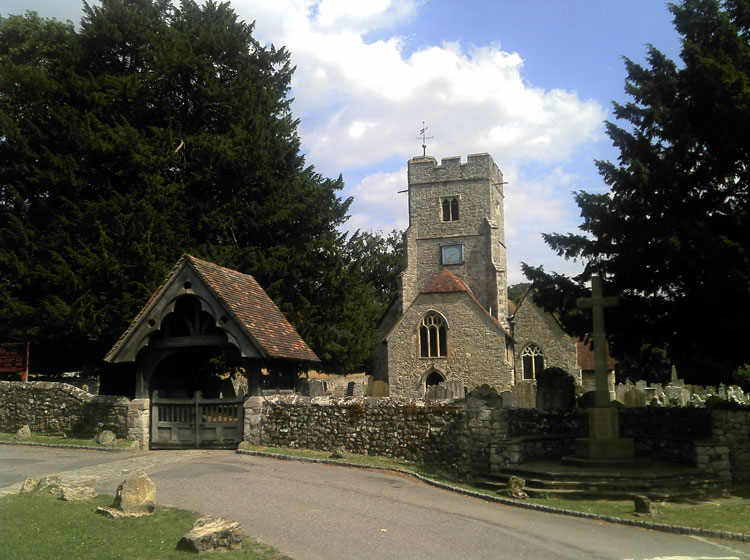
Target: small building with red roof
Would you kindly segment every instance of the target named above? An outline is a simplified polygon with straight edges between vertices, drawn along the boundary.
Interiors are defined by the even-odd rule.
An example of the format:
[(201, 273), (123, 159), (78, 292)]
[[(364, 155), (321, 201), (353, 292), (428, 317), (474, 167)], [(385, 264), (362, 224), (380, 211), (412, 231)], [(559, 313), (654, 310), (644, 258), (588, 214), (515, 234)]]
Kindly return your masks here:
[(208, 384), (206, 370), (211, 368), (209, 362), (221, 356), (226, 364), (244, 369), (248, 382), (249, 395), (259, 395), (261, 388), (261, 367), (273, 364), (290, 365), (320, 361), (253, 277), (185, 254), (179, 260), (105, 357), (108, 363), (132, 363), (136, 364), (135, 398), (147, 398), (156, 390), (172, 396), (191, 396), (197, 389), (207, 393), (217, 390)]

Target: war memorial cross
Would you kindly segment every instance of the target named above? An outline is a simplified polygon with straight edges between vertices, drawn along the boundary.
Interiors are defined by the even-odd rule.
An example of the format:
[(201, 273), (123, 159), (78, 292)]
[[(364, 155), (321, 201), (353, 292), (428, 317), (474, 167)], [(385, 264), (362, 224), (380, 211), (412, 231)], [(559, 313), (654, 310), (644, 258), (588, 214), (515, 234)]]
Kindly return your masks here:
[(592, 276), (592, 298), (579, 298), (576, 302), (576, 306), (581, 309), (592, 309), (593, 319), (593, 332), (596, 388), (595, 393), (595, 407), (600, 408), (609, 406), (610, 399), (608, 374), (607, 367), (606, 336), (604, 316), (604, 307), (615, 307), (618, 303), (618, 296), (603, 297), (602, 279), (598, 276)]

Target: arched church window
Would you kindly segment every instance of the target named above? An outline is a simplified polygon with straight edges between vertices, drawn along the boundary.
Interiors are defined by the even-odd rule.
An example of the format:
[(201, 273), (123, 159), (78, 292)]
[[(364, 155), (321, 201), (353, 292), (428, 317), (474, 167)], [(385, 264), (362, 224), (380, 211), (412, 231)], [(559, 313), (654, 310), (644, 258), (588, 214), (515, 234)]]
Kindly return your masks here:
[(446, 328), (444, 320), (439, 314), (432, 312), (424, 316), (421, 320), (419, 330), (420, 356), (425, 358), (444, 357), (447, 355), (447, 343)]
[(544, 369), (544, 356), (541, 349), (538, 345), (530, 344), (523, 349), (521, 355), (522, 359), (523, 379), (527, 380), (534, 379), (537, 373)]
[(451, 197), (449, 198), (444, 198), (442, 201), (442, 221), (455, 221), (459, 219), (459, 201), (458, 197)]

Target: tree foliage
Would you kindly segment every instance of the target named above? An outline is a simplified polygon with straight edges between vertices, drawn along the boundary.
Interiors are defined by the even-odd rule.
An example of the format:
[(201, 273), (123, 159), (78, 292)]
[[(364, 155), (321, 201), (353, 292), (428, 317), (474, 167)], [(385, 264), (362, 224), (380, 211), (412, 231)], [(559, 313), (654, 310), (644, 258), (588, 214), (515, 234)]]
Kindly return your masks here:
[[(730, 381), (732, 371), (748, 360), (750, 297), (750, 144), (747, 133), (750, 122), (750, 3), (746, 0), (686, 0), (670, 6), (676, 28), (682, 38), (681, 65), (676, 64), (650, 45), (646, 67), (625, 59), (628, 77), (624, 89), (631, 100), (624, 104), (614, 103), (614, 114), (621, 124), (607, 123), (607, 132), (620, 153), (618, 162), (597, 161), (597, 168), (611, 191), (605, 194), (578, 192), (575, 197), (582, 214), (584, 235), (546, 234), (546, 242), (560, 255), (589, 262), (576, 290), (594, 272), (608, 280), (605, 290), (621, 294), (621, 305), (608, 316), (608, 329), (613, 336), (613, 351), (620, 356), (637, 357), (644, 346), (664, 348), (681, 375), (699, 382), (714, 383)], [(528, 278), (541, 284), (554, 284), (554, 279), (540, 269), (525, 267)]]
[(67, 23), (43, 19), (32, 12), (0, 19), (0, 338), (32, 340), (34, 369), (50, 371), (95, 367), (183, 251), (254, 275), (331, 370), (337, 367), (355, 368), (364, 361), (362, 342), (352, 340), (354, 329), (375, 321), (374, 296), (383, 286), (358, 283), (364, 274), (348, 266), (357, 243), (339, 233), (351, 201), (340, 198), (343, 180), (325, 178), (304, 163), (288, 95), (292, 71), (287, 50), (261, 46), (252, 36), (252, 25), (239, 21), (228, 3), (183, 1), (176, 7), (168, 0), (102, 0), (101, 5), (86, 4), (79, 30)]

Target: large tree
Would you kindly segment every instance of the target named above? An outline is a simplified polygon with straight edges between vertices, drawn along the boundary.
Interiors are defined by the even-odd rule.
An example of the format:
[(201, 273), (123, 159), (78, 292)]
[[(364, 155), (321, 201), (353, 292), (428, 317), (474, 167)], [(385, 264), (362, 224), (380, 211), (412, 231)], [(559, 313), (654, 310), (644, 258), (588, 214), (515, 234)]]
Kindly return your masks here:
[[(304, 163), (288, 94), (292, 70), (286, 50), (262, 46), (252, 37), (252, 25), (239, 20), (228, 3), (182, 1), (177, 8), (168, 0), (102, 0), (100, 5), (86, 4), (79, 30), (69, 24), (43, 19), (31, 12), (0, 19), (0, 339), (31, 340), (35, 370), (94, 368), (183, 251), (254, 275), (332, 369), (337, 349), (351, 336), (343, 325), (334, 328), (327, 321), (369, 314), (346, 281), (346, 242), (337, 229), (345, 220), (350, 201), (339, 198), (342, 180), (324, 178)], [(365, 357), (356, 352), (348, 356), (348, 368)]]
[(650, 45), (646, 67), (625, 59), (628, 76), (625, 89), (631, 100), (624, 104), (614, 103), (614, 113), (620, 124), (607, 123), (607, 132), (620, 153), (617, 163), (598, 161), (597, 166), (610, 191), (606, 194), (576, 193), (576, 200), (581, 210), (583, 234), (546, 234), (546, 242), (560, 255), (585, 261), (589, 264), (576, 284), (533, 267), (525, 267), (528, 278), (544, 286), (558, 286), (557, 295), (547, 294), (546, 305), (566, 308), (572, 327), (580, 332), (586, 326), (568, 311), (591, 273), (601, 274), (607, 281), (607, 291), (621, 293), (621, 306), (609, 314), (608, 329), (612, 333), (614, 353), (632, 361), (644, 351), (653, 357), (653, 348), (664, 348), (682, 376), (703, 383), (728, 382), (737, 366), (750, 360), (750, 234), (750, 53), (750, 3), (746, 0), (686, 0), (669, 6), (682, 41), (681, 62), (679, 66)]

